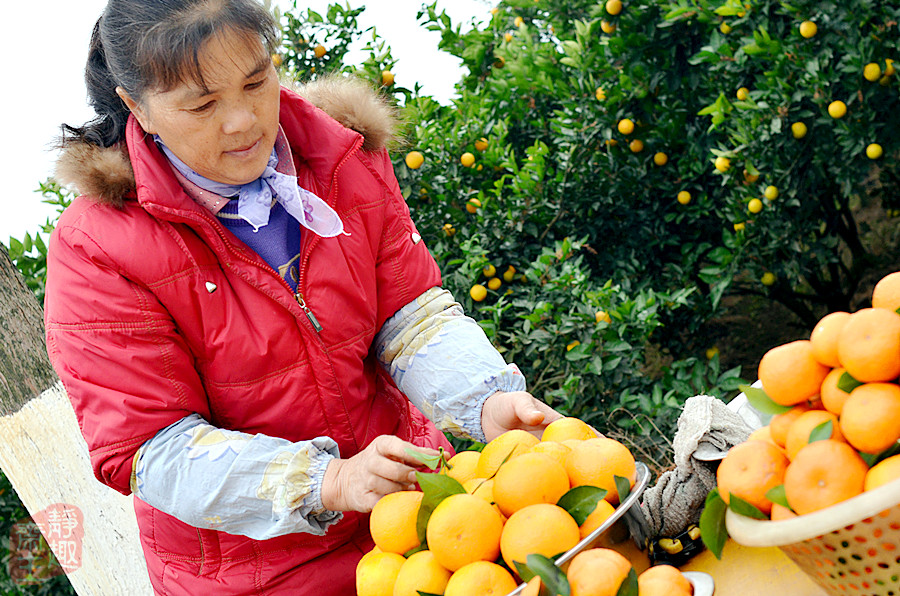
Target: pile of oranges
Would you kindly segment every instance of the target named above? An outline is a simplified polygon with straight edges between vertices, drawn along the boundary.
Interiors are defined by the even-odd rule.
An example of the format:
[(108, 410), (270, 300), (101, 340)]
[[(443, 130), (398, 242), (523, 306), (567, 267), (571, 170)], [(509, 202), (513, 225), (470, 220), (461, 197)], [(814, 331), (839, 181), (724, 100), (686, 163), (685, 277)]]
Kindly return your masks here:
[[(425, 545), (421, 544), (417, 523), (424, 494), (420, 491), (404, 491), (386, 495), (375, 505), (370, 518), (370, 530), (376, 547), (362, 558), (356, 569), (357, 596), (416, 596), (421, 593), (447, 595), (504, 595), (516, 589), (520, 581), (515, 562), (525, 563), (530, 553), (552, 558), (570, 550), (614, 513), (619, 500), (615, 476), (627, 479), (633, 487), (636, 477), (636, 463), (628, 448), (617, 441), (599, 436), (591, 426), (575, 418), (562, 418), (547, 426), (540, 439), (522, 430), (510, 430), (485, 445), (482, 451), (463, 451), (450, 458), (448, 468), (440, 472), (456, 480), (465, 491), (448, 495), (433, 508), (425, 528)], [(579, 581), (589, 581), (600, 568), (632, 569), (628, 560), (610, 549), (591, 549), (576, 556), (570, 564), (568, 576), (574, 595), (615, 595), (622, 580), (608, 579), (609, 590), (575, 589)], [(556, 503), (573, 487), (594, 486), (608, 491), (580, 526), (568, 511)], [(535, 577), (525, 594), (537, 594), (539, 577)]]
[(760, 361), (758, 376), (766, 395), (777, 404), (791, 409), (774, 416), (769, 425), (754, 432), (746, 442), (732, 448), (717, 471), (719, 493), (727, 503), (731, 494), (751, 504), (775, 521), (819, 511), (900, 477), (900, 455), (895, 455), (900, 437), (900, 280), (900, 271), (884, 277), (873, 290), (872, 306), (853, 313), (833, 312), (819, 320), (808, 340), (799, 340), (771, 349)]

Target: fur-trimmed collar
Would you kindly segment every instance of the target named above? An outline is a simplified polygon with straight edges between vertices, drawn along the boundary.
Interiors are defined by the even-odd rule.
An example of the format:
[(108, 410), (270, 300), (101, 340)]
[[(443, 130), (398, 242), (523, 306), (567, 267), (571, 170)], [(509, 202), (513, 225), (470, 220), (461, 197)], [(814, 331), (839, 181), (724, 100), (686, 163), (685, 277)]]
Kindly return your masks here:
[[(396, 111), (364, 81), (336, 76), (330, 76), (307, 84), (283, 83), (346, 127), (364, 135), (363, 149), (369, 151), (381, 149), (392, 139), (397, 126)], [(73, 187), (79, 194), (90, 196), (103, 203), (119, 207), (123, 205), (124, 197), (135, 188), (134, 174), (127, 152), (122, 145), (104, 148), (84, 142), (71, 144), (63, 150), (56, 164), (55, 179), (65, 186)]]

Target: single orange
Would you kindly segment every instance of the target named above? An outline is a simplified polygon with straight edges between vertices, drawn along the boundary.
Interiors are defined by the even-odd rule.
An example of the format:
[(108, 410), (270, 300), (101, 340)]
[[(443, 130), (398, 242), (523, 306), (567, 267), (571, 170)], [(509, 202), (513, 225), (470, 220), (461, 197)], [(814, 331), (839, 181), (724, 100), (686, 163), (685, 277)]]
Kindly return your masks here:
[(900, 314), (879, 308), (868, 308), (853, 313), (846, 322), (840, 334), (838, 349), (840, 364), (856, 379), (864, 383), (895, 380), (900, 374)]
[(497, 471), (502, 463), (520, 455), (539, 442), (537, 437), (526, 431), (519, 429), (507, 431), (491, 440), (482, 450), (476, 468), (476, 477), (491, 478)]
[(622, 555), (614, 550), (603, 548), (595, 548), (583, 551), (575, 556), (571, 561), (567, 570), (567, 576), (570, 586), (571, 596), (616, 596), (621, 585), (628, 575), (632, 568), (630, 561)]
[(900, 478), (900, 455), (895, 455), (885, 459), (868, 470), (864, 485), (864, 490), (869, 491)]
[(615, 509), (606, 499), (602, 499), (598, 502), (594, 511), (590, 513), (579, 528), (580, 534), (582, 540), (599, 527), (611, 516), (615, 513)]
[(878, 308), (885, 309), (896, 312), (900, 309), (900, 271), (889, 274), (882, 278), (876, 285), (872, 294), (872, 304), (873, 308)]
[(838, 311), (825, 315), (815, 326), (810, 336), (810, 340), (814, 358), (823, 365), (830, 367), (836, 367), (840, 365), (838, 354), (838, 341), (842, 328), (851, 315), (846, 312)]
[(450, 572), (438, 563), (431, 551), (423, 550), (409, 556), (401, 567), (395, 581), (392, 596), (419, 596), (419, 592), (438, 594), (443, 593), (451, 576)]
[(793, 512), (790, 508), (784, 506), (777, 503), (773, 503), (770, 517), (772, 521), (780, 521), (790, 519), (797, 517), (797, 514)]
[(590, 425), (577, 418), (571, 417), (564, 417), (556, 420), (549, 424), (544, 430), (541, 437), (541, 441), (552, 441), (561, 442), (568, 439), (577, 439), (584, 440), (598, 437), (598, 435)]
[(820, 391), (821, 400), (826, 410), (840, 417), (844, 404), (849, 396), (849, 393), (839, 388), (838, 384), (842, 376), (846, 373), (846, 369), (839, 367), (831, 370), (823, 381)]
[(416, 528), (418, 512), (423, 495), (421, 491), (400, 491), (383, 496), (375, 505), (371, 513), (369, 521), (371, 535), (377, 546), (384, 552), (391, 552), (403, 555), (420, 544)]
[(854, 389), (844, 404), (840, 420), (841, 429), (847, 441), (861, 452), (873, 454), (880, 453), (895, 444), (900, 437), (900, 386), (893, 383), (867, 383)]
[(781, 447), (785, 447), (788, 430), (795, 420), (805, 412), (810, 410), (809, 404), (801, 404), (784, 413), (773, 416), (769, 425), (772, 438), (776, 444)]
[(476, 477), (476, 469), (478, 461), (480, 458), (480, 452), (476, 451), (461, 451), (448, 460), (449, 470), (445, 473), (462, 484), (471, 479)]
[(732, 447), (717, 469), (717, 484), (722, 498), (727, 504), (732, 494), (748, 502), (767, 515), (771, 511), (772, 503), (765, 495), (769, 490), (783, 483), (785, 472), (789, 464), (788, 457), (775, 445), (765, 441), (748, 441)]
[(771, 427), (767, 425), (757, 429), (750, 433), (747, 439), (748, 441), (753, 440), (757, 440), (766, 441), (781, 448), (775, 441), (772, 435)]
[(487, 561), (477, 561), (466, 565), (458, 570), (451, 576), (443, 596), (503, 596), (515, 590), (517, 586), (516, 582), (508, 571), (498, 564)]
[(809, 444), (810, 436), (813, 430), (822, 424), (831, 422), (831, 434), (828, 438), (839, 441), (844, 440), (838, 419), (833, 413), (823, 410), (810, 410), (800, 415), (790, 427), (786, 438), (785, 451), (788, 458), (792, 461), (801, 448)]
[(392, 596), (396, 579), (403, 565), (406, 561), (402, 555), (396, 553), (382, 552), (363, 558), (357, 565), (355, 573), (356, 592), (358, 596)]
[(561, 443), (553, 441), (542, 441), (530, 448), (526, 453), (541, 453), (549, 456), (555, 459), (565, 466), (565, 461), (568, 454), (571, 450), (571, 448)]
[(467, 564), (478, 560), (493, 561), (499, 556), (500, 537), (503, 527), (502, 519), (494, 507), (478, 496), (466, 494), (454, 494), (441, 501), (432, 513), (426, 528), (426, 540), (438, 563), (451, 571), (455, 571)]
[(668, 565), (656, 565), (647, 569), (638, 576), (639, 592), (641, 596), (690, 596), (693, 592), (693, 587), (689, 580), (675, 567)]
[(787, 500), (796, 514), (803, 515), (829, 507), (859, 494), (863, 491), (865, 478), (868, 468), (857, 452), (847, 443), (831, 440), (823, 440), (809, 444), (800, 450), (785, 473), (784, 484)]
[(822, 382), (830, 369), (817, 361), (813, 356), (811, 342), (807, 340), (797, 340), (771, 349), (761, 359), (758, 369), (758, 377), (767, 395), (778, 404), (787, 406), (796, 405), (815, 397), (818, 393)]
[(555, 504), (538, 504), (528, 506), (514, 513), (507, 521), (503, 529), (500, 541), (500, 549), (503, 559), (510, 569), (515, 569), (514, 561), (525, 563), (529, 554), (540, 554), (550, 558), (568, 551), (581, 540), (578, 525), (568, 512)]
[(526, 453), (502, 465), (497, 472), (493, 480), (493, 498), (503, 514), (508, 517), (525, 506), (541, 503), (555, 504), (569, 489), (569, 479), (564, 466), (555, 459), (547, 455), (539, 453)]
[(606, 500), (615, 505), (619, 500), (614, 478), (619, 476), (627, 479), (632, 487), (636, 479), (636, 464), (633, 456), (625, 445), (613, 439), (607, 438), (597, 438), (579, 442), (572, 446), (572, 451), (568, 454), (565, 467), (572, 487), (585, 485), (598, 487), (607, 490)]

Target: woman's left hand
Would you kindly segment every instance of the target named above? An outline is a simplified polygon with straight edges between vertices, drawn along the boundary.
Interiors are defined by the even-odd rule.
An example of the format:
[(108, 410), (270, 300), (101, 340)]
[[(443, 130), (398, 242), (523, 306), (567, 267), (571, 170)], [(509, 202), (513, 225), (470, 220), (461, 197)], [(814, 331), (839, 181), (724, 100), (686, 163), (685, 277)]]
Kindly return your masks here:
[(549, 406), (533, 397), (530, 393), (522, 391), (514, 392), (498, 392), (488, 397), (483, 406), (481, 419), (483, 430), (488, 441), (509, 430), (521, 429), (540, 437), (545, 427), (550, 423), (563, 416)]

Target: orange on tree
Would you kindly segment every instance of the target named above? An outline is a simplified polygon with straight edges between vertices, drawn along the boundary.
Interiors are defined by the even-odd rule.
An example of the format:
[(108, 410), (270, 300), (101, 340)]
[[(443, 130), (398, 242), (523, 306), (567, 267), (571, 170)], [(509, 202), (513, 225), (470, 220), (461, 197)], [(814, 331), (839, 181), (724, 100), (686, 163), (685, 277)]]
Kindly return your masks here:
[(728, 23), (723, 21), (720, 25), (719, 28), (720, 32), (724, 35), (726, 35), (730, 33), (733, 29)]
[(481, 206), (480, 200), (476, 198), (472, 198), (467, 201), (466, 206), (466, 211), (472, 214), (475, 214)]
[(476, 561), (461, 568), (452, 575), (442, 595), (447, 596), (472, 596), (476, 595), (491, 596), (504, 596), (516, 589), (517, 584), (512, 575), (500, 565), (487, 561)]
[(851, 314), (842, 328), (838, 343), (838, 354), (841, 365), (857, 380), (863, 383), (895, 380), (900, 374), (900, 314), (879, 308), (866, 308)]
[(827, 422), (831, 422), (831, 439), (838, 441), (844, 441), (837, 416), (827, 411), (814, 409), (803, 413), (793, 422), (788, 430), (785, 445), (785, 451), (788, 458), (792, 460), (800, 450), (809, 443), (811, 433), (816, 427)]
[(470, 494), (454, 494), (441, 501), (433, 511), (426, 528), (426, 540), (438, 563), (451, 571), (455, 571), (467, 564), (478, 560), (491, 561), (496, 560), (500, 550), (500, 536), (503, 529), (503, 523), (500, 515), (493, 506), (481, 498)]
[(779, 194), (779, 189), (773, 185), (770, 185), (765, 188), (764, 193), (764, 197), (769, 200), (772, 201), (778, 198)]
[(731, 166), (731, 162), (729, 158), (722, 156), (720, 156), (715, 159), (714, 165), (716, 170), (722, 173), (727, 172)]
[(492, 440), (482, 449), (476, 468), (476, 477), (489, 478), (494, 476), (502, 463), (520, 455), (540, 441), (537, 437), (526, 431), (519, 429), (514, 429), (505, 432)]
[(641, 153), (644, 149), (644, 143), (638, 139), (633, 139), (629, 144), (629, 149), (634, 153)]
[(580, 538), (584, 539), (595, 530), (601, 526), (609, 517), (615, 513), (615, 508), (605, 499), (601, 499), (597, 504), (596, 508), (587, 517), (583, 523), (579, 527)]
[(605, 8), (607, 13), (614, 16), (620, 14), (623, 8), (623, 4), (621, 0), (608, 0), (605, 4)]
[(449, 470), (445, 471), (447, 475), (455, 479), (462, 484), (471, 479), (476, 477), (476, 468), (478, 460), (480, 456), (480, 452), (468, 450), (459, 452), (448, 460)]
[(800, 450), (785, 473), (784, 484), (787, 500), (791, 507), (797, 514), (804, 515), (834, 505), (859, 494), (863, 491), (864, 482), (868, 467), (856, 451), (847, 443), (831, 440), (822, 440), (811, 443)]
[(843, 406), (850, 394), (839, 387), (839, 382), (846, 370), (840, 366), (832, 369), (823, 381), (820, 391), (821, 401), (826, 410), (838, 416), (842, 414)]
[(327, 49), (322, 45), (320, 44), (314, 47), (314, 54), (316, 58), (321, 58), (327, 53)]
[(611, 34), (615, 33), (616, 29), (616, 25), (605, 20), (602, 20), (600, 26), (602, 31), (607, 34)]
[(474, 301), (479, 302), (483, 301), (487, 295), (487, 289), (484, 285), (480, 284), (474, 284), (470, 290), (470, 296)]
[(882, 75), (882, 71), (880, 65), (876, 63), (869, 63), (865, 65), (863, 71), (863, 75), (866, 80), (871, 82), (875, 82), (879, 80)]
[(815, 326), (810, 336), (811, 345), (814, 358), (823, 365), (831, 367), (840, 367), (840, 362), (838, 356), (838, 340), (844, 325), (851, 315), (842, 311), (836, 311), (823, 316)]
[(681, 190), (677, 195), (677, 200), (681, 205), (687, 205), (691, 200), (691, 194), (685, 190)]
[(393, 73), (389, 70), (383, 70), (382, 73), (382, 85), (386, 87), (392, 86), (394, 82), (394, 77)]
[(475, 141), (475, 149), (480, 152), (485, 151), (488, 147), (488, 142), (487, 138), (483, 137)]
[(749, 95), (749, 91), (746, 87), (742, 87), (737, 90), (736, 94), (736, 98), (740, 101), (744, 101), (748, 99)]
[(816, 396), (825, 377), (830, 369), (816, 361), (813, 356), (811, 342), (807, 340), (797, 340), (771, 349), (761, 359), (758, 369), (758, 377), (766, 394), (776, 403), (787, 406), (799, 404)]
[(597, 323), (604, 322), (608, 323), (608, 324), (612, 322), (610, 316), (607, 312), (602, 310), (598, 310), (595, 314), (595, 320)]
[(572, 451), (567, 455), (565, 467), (572, 487), (587, 485), (607, 490), (606, 500), (618, 505), (619, 499), (614, 477), (619, 476), (627, 479), (632, 487), (636, 479), (636, 464), (633, 456), (625, 445), (613, 439), (602, 437), (582, 441), (572, 444)]
[(769, 490), (782, 484), (789, 461), (783, 452), (775, 445), (766, 441), (746, 441), (731, 448), (717, 469), (717, 483), (722, 499), (729, 504), (731, 494), (753, 505), (767, 515), (771, 510), (772, 502), (765, 496)]
[(802, 122), (796, 122), (791, 125), (791, 130), (792, 134), (795, 139), (801, 139), (805, 137), (808, 131), (807, 125)]
[(656, 152), (653, 159), (654, 163), (658, 166), (664, 166), (668, 161), (668, 156), (663, 152)]
[(488, 288), (495, 291), (499, 289), (502, 284), (502, 280), (498, 277), (493, 277), (488, 282)]
[(419, 596), (419, 592), (438, 594), (443, 593), (451, 576), (451, 572), (439, 564), (430, 550), (422, 550), (409, 556), (401, 567), (395, 581), (392, 596)]
[(900, 479), (900, 455), (894, 455), (883, 460), (870, 468), (866, 476), (864, 484), (864, 490), (868, 492), (895, 480)]
[(752, 184), (758, 181), (760, 176), (758, 173), (754, 174), (744, 168), (743, 173), (744, 180), (749, 184)]
[(895, 444), (900, 437), (900, 386), (894, 383), (884, 383), (877, 382), (864, 384), (852, 390), (844, 404), (840, 419), (841, 430), (847, 442), (862, 453), (876, 454), (884, 451)]
[(541, 436), (541, 441), (550, 441), (561, 442), (568, 439), (577, 439), (584, 440), (598, 437), (597, 433), (591, 426), (579, 419), (574, 417), (562, 417), (549, 424), (544, 430)]
[(882, 278), (875, 286), (872, 293), (872, 304), (873, 308), (880, 308), (896, 312), (900, 307), (900, 272), (894, 272)]
[(502, 275), (504, 281), (510, 283), (514, 281), (516, 271), (515, 267), (510, 265), (506, 271)]
[(845, 116), (847, 111), (847, 106), (843, 101), (837, 100), (830, 103), (827, 108), (828, 113), (831, 117), (835, 119), (839, 119)]
[(760, 212), (763, 208), (763, 204), (761, 200), (757, 198), (754, 198), (749, 201), (748, 206), (748, 211), (752, 214), (756, 214)]
[(420, 544), (416, 529), (416, 524), (419, 508), (423, 495), (421, 491), (400, 491), (385, 495), (378, 501), (372, 510), (369, 521), (370, 531), (375, 544), (384, 552), (391, 552), (403, 555)]
[(879, 159), (883, 154), (883, 149), (881, 145), (876, 143), (872, 143), (866, 146), (866, 153), (867, 157), (873, 160)]
[(817, 32), (817, 26), (815, 22), (808, 20), (802, 22), (799, 27), (799, 31), (802, 37), (809, 39), (815, 36)]
[(570, 563), (567, 572), (571, 596), (616, 596), (621, 585), (633, 567), (628, 559), (616, 551), (604, 548), (595, 548), (583, 551), (575, 556)]
[(357, 596), (392, 596), (395, 582), (401, 568), (406, 560), (401, 554), (381, 552), (368, 556), (358, 562), (355, 574)]
[(470, 152), (464, 152), (460, 158), (460, 163), (465, 167), (469, 168), (473, 166), (475, 162), (475, 156)]
[(484, 267), (482, 271), (486, 278), (493, 278), (496, 274), (496, 268), (493, 264), (489, 264)]
[(406, 165), (411, 169), (419, 169), (424, 162), (424, 157), (422, 153), (418, 151), (411, 151), (406, 155), (405, 160)]
[(508, 517), (526, 506), (541, 503), (555, 504), (569, 489), (569, 479), (564, 466), (551, 456), (539, 453), (527, 452), (509, 461), (501, 466), (494, 477), (493, 498), (503, 514)]
[(514, 560), (524, 564), (529, 554), (541, 554), (547, 557), (552, 557), (569, 550), (580, 541), (580, 533), (577, 523), (567, 511), (556, 505), (543, 503), (528, 506), (516, 511), (505, 523), (500, 540), (500, 551), (503, 559), (510, 569), (515, 569)]
[(777, 279), (774, 273), (770, 272), (765, 272), (762, 276), (760, 280), (763, 285), (768, 287), (774, 285)]
[(634, 130), (635, 126), (633, 121), (627, 118), (619, 121), (617, 125), (617, 129), (621, 134), (626, 135), (630, 135)]
[(640, 596), (690, 596), (693, 592), (693, 587), (689, 580), (675, 567), (665, 564), (652, 566), (637, 576)]

